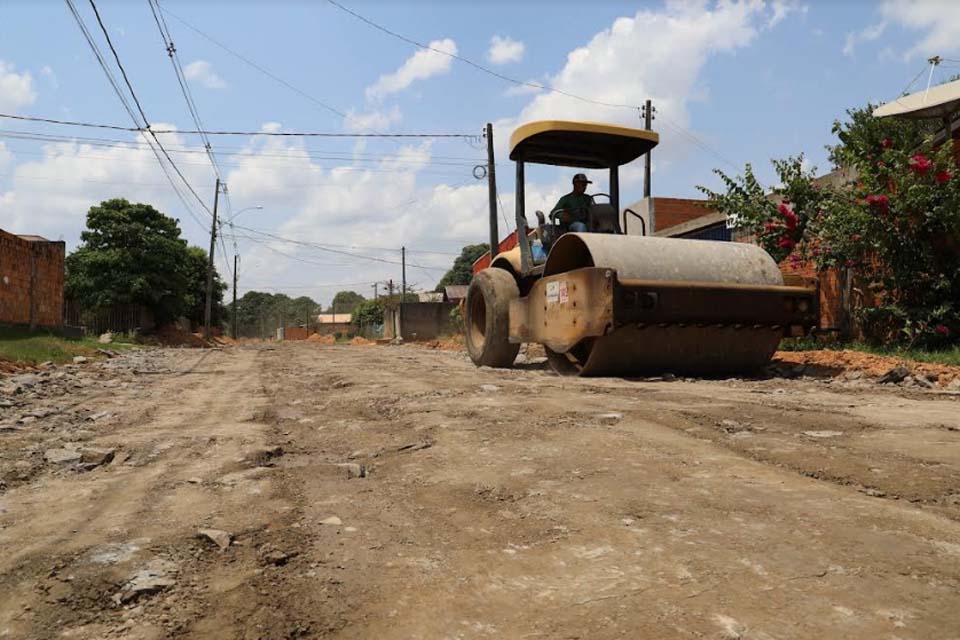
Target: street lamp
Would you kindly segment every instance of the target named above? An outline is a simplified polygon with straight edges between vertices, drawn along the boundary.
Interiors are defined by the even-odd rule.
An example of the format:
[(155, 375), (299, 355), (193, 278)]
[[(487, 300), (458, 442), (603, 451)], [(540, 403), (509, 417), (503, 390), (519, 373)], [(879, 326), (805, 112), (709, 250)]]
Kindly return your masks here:
[(231, 223), (238, 216), (242, 213), (249, 210), (262, 210), (264, 207), (261, 205), (254, 205), (256, 206), (247, 207), (240, 210), (234, 213), (228, 220), (228, 224)]

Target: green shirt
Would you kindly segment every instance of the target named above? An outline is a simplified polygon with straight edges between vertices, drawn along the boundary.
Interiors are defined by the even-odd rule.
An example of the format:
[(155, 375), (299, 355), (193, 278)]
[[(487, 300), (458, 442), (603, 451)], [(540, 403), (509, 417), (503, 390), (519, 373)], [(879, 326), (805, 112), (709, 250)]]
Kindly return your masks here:
[(572, 192), (561, 197), (551, 212), (560, 209), (568, 213), (570, 216), (569, 220), (560, 220), (568, 223), (576, 221), (587, 222), (587, 212), (589, 208), (593, 203), (592, 197), (584, 193), (579, 195)]

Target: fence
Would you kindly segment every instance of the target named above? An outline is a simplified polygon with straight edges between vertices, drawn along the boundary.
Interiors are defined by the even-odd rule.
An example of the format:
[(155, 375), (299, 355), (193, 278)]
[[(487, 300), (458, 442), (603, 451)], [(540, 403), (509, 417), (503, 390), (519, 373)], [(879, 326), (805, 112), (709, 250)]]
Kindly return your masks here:
[(126, 305), (119, 305), (109, 308), (91, 312), (85, 311), (74, 301), (66, 300), (64, 307), (64, 324), (83, 327), (87, 335), (100, 335), (107, 332), (122, 333), (127, 333), (135, 331), (148, 331), (155, 328), (155, 323), (149, 309), (143, 306), (134, 304)]

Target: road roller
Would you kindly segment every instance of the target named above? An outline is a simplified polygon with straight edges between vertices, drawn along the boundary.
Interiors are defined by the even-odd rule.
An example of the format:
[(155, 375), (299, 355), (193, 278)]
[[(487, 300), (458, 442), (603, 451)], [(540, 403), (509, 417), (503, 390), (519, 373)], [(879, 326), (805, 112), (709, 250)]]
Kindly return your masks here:
[[(511, 367), (522, 343), (542, 343), (550, 366), (559, 375), (626, 376), (671, 373), (685, 375), (720, 375), (752, 372), (768, 364), (783, 337), (805, 335), (817, 328), (819, 294), (815, 281), (792, 280), (786, 284), (775, 260), (759, 246), (747, 243), (668, 238), (623, 233), (632, 210), (619, 210), (619, 168), (649, 152), (660, 140), (655, 131), (596, 123), (557, 121), (536, 121), (518, 127), (510, 138), (510, 159), (515, 162), (517, 245), (494, 256), (489, 266), (474, 274), (464, 304), (465, 340), (472, 361), (478, 366)], [(581, 211), (537, 211), (538, 225), (529, 228), (525, 212), (524, 170), (527, 163), (609, 170), (609, 194), (594, 193)], [(497, 238), (496, 217), (491, 215), (491, 239)]]

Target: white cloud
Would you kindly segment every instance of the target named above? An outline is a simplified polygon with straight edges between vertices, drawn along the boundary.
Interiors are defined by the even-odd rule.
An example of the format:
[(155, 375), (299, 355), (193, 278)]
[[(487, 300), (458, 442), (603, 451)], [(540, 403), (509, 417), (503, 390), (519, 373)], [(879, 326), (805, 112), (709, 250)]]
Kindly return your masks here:
[(519, 62), (523, 57), (525, 50), (525, 46), (523, 42), (514, 40), (508, 36), (504, 37), (494, 35), (491, 39), (487, 57), (491, 63), (500, 65), (513, 62)]
[(808, 11), (809, 7), (798, 0), (772, 0), (771, 5), (771, 14), (766, 24), (767, 28), (771, 28), (777, 25), (792, 13), (799, 13), (805, 16)]
[(422, 80), (449, 72), (453, 58), (438, 52), (442, 51), (454, 55), (458, 53), (457, 44), (451, 39), (433, 40), (427, 45), (436, 51), (425, 49), (419, 50), (410, 57), (393, 73), (380, 76), (377, 82), (366, 89), (367, 99), (381, 99), (390, 94), (399, 92), (407, 88), (416, 80)]
[(400, 109), (396, 105), (386, 111), (378, 110), (374, 110), (364, 113), (358, 113), (352, 110), (348, 113), (344, 123), (345, 130), (352, 133), (377, 132), (381, 132), (388, 129), (402, 119), (402, 115)]
[(892, 25), (916, 32), (920, 32), (920, 40), (903, 53), (903, 58), (908, 60), (918, 56), (948, 55), (960, 53), (960, 4), (954, 0), (887, 0), (879, 6), (880, 22), (869, 25), (859, 32), (848, 33), (843, 51), (844, 55), (851, 56), (858, 44), (878, 40)]
[(184, 69), (184, 75), (187, 80), (197, 82), (202, 86), (209, 89), (223, 89), (227, 87), (226, 82), (213, 70), (213, 66), (208, 61), (202, 60), (197, 60), (188, 64)]
[(37, 95), (33, 87), (33, 78), (29, 72), (16, 73), (13, 64), (0, 60), (0, 109), (7, 111), (15, 111), (36, 101)]
[(913, 31), (922, 31), (920, 40), (904, 54), (908, 60), (916, 56), (949, 55), (960, 51), (960, 3), (953, 0), (888, 0), (881, 5), (880, 12), (885, 22), (893, 23)]
[[(661, 133), (661, 144), (655, 155), (664, 167), (690, 152), (691, 144), (687, 137), (676, 133), (678, 127), (689, 128), (688, 104), (708, 94), (700, 79), (703, 66), (712, 55), (732, 53), (752, 42), (769, 19), (768, 11), (760, 0), (747, 0), (739, 2), (723, 1), (715, 3), (669, 2), (663, 11), (642, 9), (631, 17), (619, 17), (611, 26), (592, 37), (588, 43), (570, 52), (563, 67), (550, 79), (549, 84), (562, 91), (610, 104), (641, 105), (649, 97), (659, 113), (653, 127)], [(498, 124), (498, 155), (506, 155), (506, 138), (517, 124), (542, 119), (600, 120), (637, 127), (640, 123), (637, 109), (603, 107), (553, 92), (544, 92), (535, 96), (516, 117), (503, 119)]]
[(4, 142), (0, 141), (0, 170), (4, 169), (11, 161), (13, 159), (13, 155), (6, 147)]
[[(389, 262), (367, 261), (292, 244), (240, 242), (245, 266), (239, 285), (348, 283), (399, 278), (399, 251), (376, 251), (369, 247), (409, 247), (408, 281), (431, 287), (453, 260), (452, 256), (417, 253), (417, 249), (455, 252), (464, 244), (487, 239), (487, 183), (471, 178), (470, 168), (432, 164), (433, 144), (401, 145), (374, 141), (343, 151), (344, 160), (309, 158), (306, 140), (254, 135), (237, 156), (220, 155), (234, 209), (263, 203), (263, 212), (245, 214), (237, 223), (260, 229), (277, 229), (280, 235), (308, 242), (357, 246), (357, 252)], [(751, 42), (770, 20), (770, 8), (759, 2), (721, 0), (715, 4), (670, 2), (663, 10), (642, 10), (616, 21), (558, 63), (559, 71), (545, 80), (562, 90), (608, 102), (640, 104), (649, 96), (657, 105), (662, 142), (654, 158), (655, 172), (677, 163), (692, 147), (664, 123), (689, 128), (688, 104), (707, 92), (700, 75), (711, 56), (733, 53)], [(67, 144), (46, 146), (44, 158), (15, 165), (8, 188), (0, 188), (0, 218), (19, 231), (66, 237), (71, 248), (77, 241), (88, 206), (113, 195), (155, 203), (163, 210), (182, 219), (182, 226), (194, 243), (204, 247), (205, 230), (189, 219), (148, 151), (131, 148), (95, 148)], [(637, 126), (636, 110), (599, 107), (552, 93), (529, 94), (521, 110), (496, 125), (498, 148), (518, 122), (547, 118), (597, 119)], [(367, 92), (372, 97), (383, 97), (449, 68), (449, 58), (418, 57), (419, 52)], [(530, 168), (527, 185), (527, 210), (548, 209), (569, 187), (570, 169)], [(213, 177), (202, 153), (173, 156), (204, 198), (212, 189)], [(344, 126), (387, 127), (401, 118), (398, 108), (357, 111)], [(501, 196), (510, 227), (513, 223), (513, 194), (506, 184)], [(203, 152), (195, 141), (169, 136), (170, 147)], [(327, 303), (335, 289), (325, 289), (294, 289)], [(620, 177), (625, 185), (643, 174), (639, 162)], [(280, 122), (264, 123), (263, 132), (281, 131)], [(598, 171), (596, 188), (603, 191), (605, 180)], [(311, 262), (307, 264), (279, 255), (277, 251)], [(369, 296), (369, 286), (350, 287)]]
[(507, 88), (504, 92), (504, 96), (524, 96), (533, 95), (541, 93), (543, 89), (534, 85), (542, 85), (545, 83), (535, 80), (529, 80), (531, 84), (513, 85)]
[(848, 33), (846, 39), (842, 52), (846, 56), (852, 56), (857, 45), (864, 42), (870, 42), (879, 38), (884, 32), (887, 26), (885, 22), (881, 22), (876, 24), (867, 26), (862, 31)]

